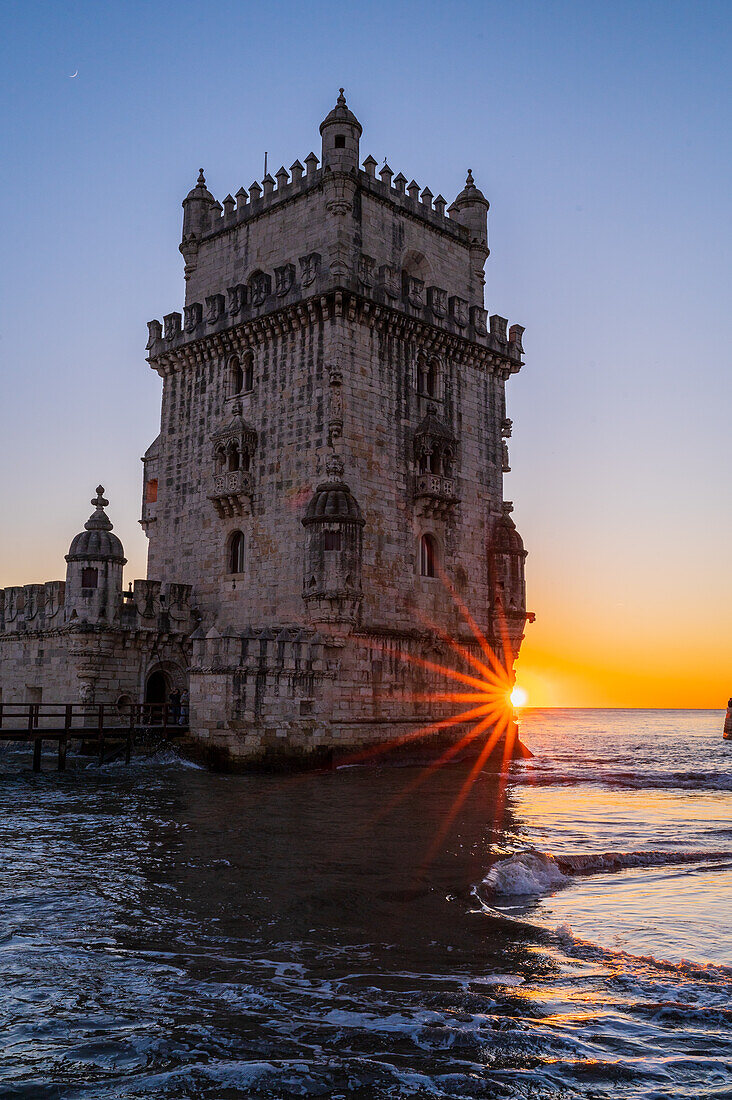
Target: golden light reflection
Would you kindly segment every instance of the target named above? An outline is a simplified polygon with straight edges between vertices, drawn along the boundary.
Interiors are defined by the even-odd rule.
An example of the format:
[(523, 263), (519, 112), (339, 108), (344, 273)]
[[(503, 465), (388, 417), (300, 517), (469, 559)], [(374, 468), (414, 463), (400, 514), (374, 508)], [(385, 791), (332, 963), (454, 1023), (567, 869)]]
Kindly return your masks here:
[(424, 692), (405, 692), (402, 698), (415, 703), (431, 703), (443, 710), (445, 704), (455, 704), (455, 713), (437, 718), (398, 738), (371, 747), (349, 757), (349, 762), (362, 762), (455, 727), (467, 725), (468, 729), (448, 745), (381, 809), (371, 824), (384, 818), (409, 795), (423, 785), (437, 771), (467, 749), (476, 754), (468, 774), (433, 839), (423, 865), (428, 864), (439, 849), (480, 773), (491, 756), (500, 752), (500, 761), (495, 768), (499, 776), (493, 811), (496, 824), (502, 816), (508, 767), (513, 758), (518, 734), (514, 706), (523, 705), (513, 698), (514, 691), (525, 702), (527, 696), (524, 690), (513, 686), (513, 654), (506, 624), (498, 605), (498, 624), (502, 655), (495, 651), (465, 604), (442, 571), (437, 572), (474, 641), (467, 644), (456, 639), (424, 615), (417, 616), (431, 634), (445, 644), (455, 661), (450, 664), (398, 648), (395, 655), (408, 665), (436, 674), (447, 682), (443, 689)]

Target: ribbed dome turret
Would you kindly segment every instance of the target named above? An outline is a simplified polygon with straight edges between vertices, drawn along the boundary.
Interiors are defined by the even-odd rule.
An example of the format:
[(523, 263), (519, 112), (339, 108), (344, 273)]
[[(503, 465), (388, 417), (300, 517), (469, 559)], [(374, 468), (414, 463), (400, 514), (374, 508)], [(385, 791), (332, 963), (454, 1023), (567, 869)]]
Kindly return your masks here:
[(475, 185), (471, 169), (468, 169), (465, 188), (458, 194), (455, 200), (455, 205), (459, 207), (471, 203), (476, 203), (483, 204), (487, 209), (490, 204), (480, 189)]
[(336, 522), (355, 523), (363, 526), (365, 522), (359, 505), (349, 488), (344, 482), (336, 481), (323, 482), (318, 486), (309, 503), (302, 521), (305, 526), (320, 522)]
[(347, 124), (356, 127), (360, 137), (363, 131), (360, 123), (356, 117), (347, 106), (343, 88), (340, 87), (336, 105), (328, 114), (321, 124), (319, 129), (322, 136), (324, 128), (334, 123)]
[(496, 526), (493, 543), (493, 552), (498, 553), (512, 553), (525, 554), (524, 545), (521, 537), (510, 514), (512, 505), (505, 503), (504, 512)]
[(215, 202), (214, 196), (209, 191), (206, 186), (204, 171), (201, 167), (195, 187), (189, 192), (184, 201), (198, 199), (211, 202)]
[(97, 496), (91, 502), (95, 507), (95, 511), (84, 525), (84, 530), (74, 537), (65, 560), (69, 562), (74, 561), (111, 561), (126, 564), (122, 543), (118, 537), (112, 533), (113, 525), (104, 511), (109, 502), (103, 495), (105, 489), (100, 484), (97, 488)]

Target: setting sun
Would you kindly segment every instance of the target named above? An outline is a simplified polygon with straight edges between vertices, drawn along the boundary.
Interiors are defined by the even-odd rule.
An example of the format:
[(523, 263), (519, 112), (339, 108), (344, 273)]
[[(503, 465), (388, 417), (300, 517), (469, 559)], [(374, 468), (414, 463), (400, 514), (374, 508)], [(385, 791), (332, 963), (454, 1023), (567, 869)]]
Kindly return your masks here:
[(525, 706), (528, 700), (528, 695), (525, 689), (517, 685), (512, 689), (510, 696), (510, 700), (513, 706), (519, 708)]

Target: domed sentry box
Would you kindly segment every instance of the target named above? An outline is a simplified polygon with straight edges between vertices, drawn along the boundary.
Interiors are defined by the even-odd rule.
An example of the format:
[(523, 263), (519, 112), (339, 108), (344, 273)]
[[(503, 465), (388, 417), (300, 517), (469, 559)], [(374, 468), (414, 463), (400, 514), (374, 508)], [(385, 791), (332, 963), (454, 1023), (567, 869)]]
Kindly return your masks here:
[(84, 526), (84, 530), (75, 536), (66, 555), (67, 568), (65, 598), (65, 616), (67, 620), (77, 619), (91, 623), (111, 623), (116, 619), (121, 601), (123, 567), (126, 562), (121, 541), (113, 532), (113, 525), (104, 511), (109, 502), (103, 497), (104, 489), (100, 484), (96, 496), (91, 502), (96, 509)]
[(511, 650), (511, 662), (518, 653), (527, 619), (533, 621), (534, 615), (526, 611), (524, 564), (527, 553), (511, 516), (513, 506), (509, 501), (502, 504), (502, 513), (495, 526), (489, 550), (489, 565), (494, 611), (496, 617), (495, 644), (500, 649), (507, 641)]
[(303, 596), (313, 622), (353, 625), (358, 621), (362, 596), (361, 571), (364, 520), (358, 503), (345, 482), (335, 479), (319, 484), (309, 503), (302, 521), (306, 531), (303, 588)]

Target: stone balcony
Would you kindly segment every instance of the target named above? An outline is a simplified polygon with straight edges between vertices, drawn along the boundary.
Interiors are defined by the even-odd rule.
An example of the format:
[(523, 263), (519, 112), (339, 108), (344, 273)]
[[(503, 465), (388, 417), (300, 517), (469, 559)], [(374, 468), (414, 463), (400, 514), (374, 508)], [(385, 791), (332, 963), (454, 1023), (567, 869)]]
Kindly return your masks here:
[(459, 501), (456, 494), (456, 484), (454, 478), (431, 473), (420, 473), (415, 476), (414, 489), (414, 498), (420, 514), (425, 515), (438, 516), (443, 515), (452, 510)]
[(238, 471), (227, 471), (214, 475), (208, 496), (220, 517), (249, 514), (253, 487), (252, 473), (248, 471), (236, 470)]

